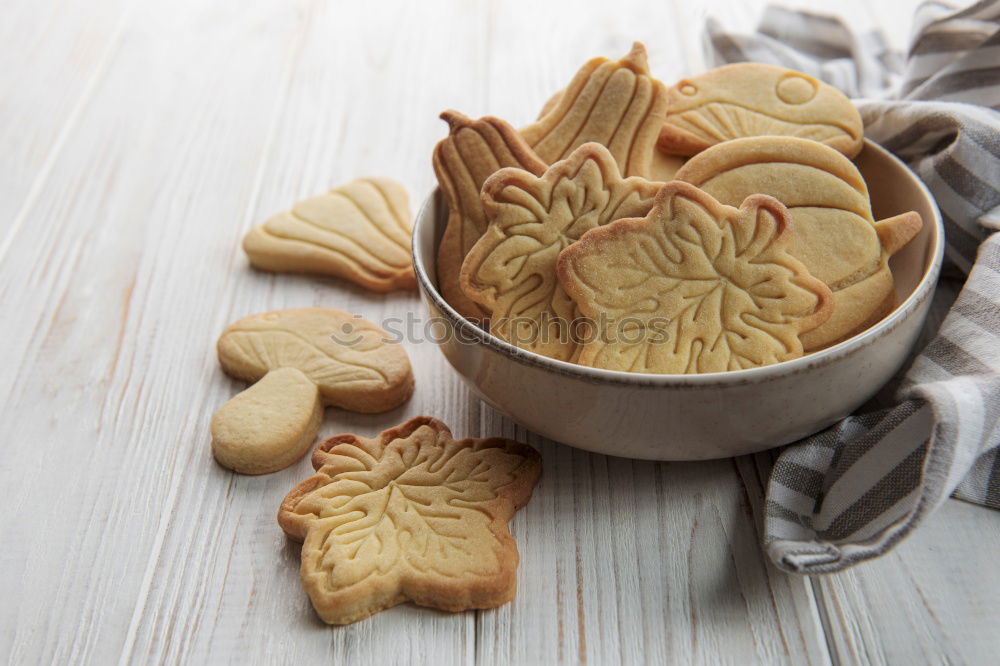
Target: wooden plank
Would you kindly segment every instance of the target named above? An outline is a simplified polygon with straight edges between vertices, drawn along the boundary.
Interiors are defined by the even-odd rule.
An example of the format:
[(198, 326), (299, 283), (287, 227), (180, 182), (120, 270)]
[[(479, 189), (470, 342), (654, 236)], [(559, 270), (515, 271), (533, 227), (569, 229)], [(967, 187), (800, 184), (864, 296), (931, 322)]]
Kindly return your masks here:
[[(4, 375), (10, 378), (4, 411), (14, 446), (5, 451), (2, 486), (17, 500), (13, 512), (4, 516), (4, 533), (20, 544), (16, 566), (6, 570), (2, 585), (12, 618), (3, 641), (13, 662), (110, 661), (122, 650), (145, 572), (183, 481), (175, 467), (192, 436), (189, 403), (202, 395), (210, 350), (188, 333), (193, 323), (213, 321), (212, 281), (188, 257), (208, 266), (217, 258), (206, 256), (192, 230), (239, 214), (251, 179), (231, 178), (240, 164), (255, 165), (268, 116), (263, 114), (226, 126), (224, 116), (266, 101), (266, 84), (282, 74), (280, 65), (294, 21), (242, 10), (226, 17), (238, 27), (193, 39), (194, 5), (139, 9), (123, 35), (125, 42), (75, 126), (28, 216), (24, 234), (16, 237), (1, 271), (5, 303), (19, 316), (4, 319), (3, 339), (20, 363), (5, 364)], [(225, 72), (233, 54), (244, 57), (246, 71)], [(262, 38), (257, 29), (269, 17), (273, 39)], [(203, 378), (176, 377), (171, 369)], [(222, 152), (232, 164), (217, 159)]]
[[(385, 7), (316, 4), (306, 7), (299, 33), (288, 41), (298, 46), (279, 85), (273, 87), (274, 115), (251, 197), (240, 199), (248, 213), (233, 221), (226, 236), (207, 225), (203, 241), (227, 259), (211, 269), (212, 280), (226, 281), (216, 315), (191, 336), (208, 350), (224, 323), (251, 312), (283, 307), (326, 305), (359, 313), (375, 321), (422, 309), (415, 294), (376, 295), (338, 281), (261, 273), (250, 269), (237, 243), (243, 231), (298, 199), (365, 173), (400, 178), (414, 194), (414, 207), (430, 188), (429, 154), (435, 137), (447, 129), (436, 117), (444, 84), (417, 85), (427, 70), (447, 65), (454, 50), (474, 51), (478, 36), (473, 30), (458, 40), (455, 22), (477, 24), (460, 6), (410, 7), (395, 16)], [(236, 648), (254, 662), (290, 661), (373, 664), (391, 662), (454, 664), (469, 662), (473, 653), (475, 614), (449, 615), (406, 606), (345, 628), (331, 629), (317, 619), (298, 581), (299, 546), (288, 541), (274, 523), (278, 503), (288, 490), (311, 471), (307, 460), (279, 473), (258, 478), (237, 476), (214, 465), (206, 446), (211, 413), (241, 386), (222, 375), (210, 353), (194, 381), (209, 387), (203, 404), (193, 413), (193, 441), (181, 473), (188, 481), (175, 500), (177, 508), (154, 555), (144, 603), (132, 616), (135, 632), (133, 656), (210, 662), (231, 658)], [(433, 348), (410, 346), (419, 388), (411, 402), (385, 415), (358, 415), (330, 409), (321, 435), (350, 431), (372, 434), (418, 413), (442, 414), (460, 433), (468, 428), (460, 417), (466, 395), (442, 378), (443, 361)], [(475, 84), (463, 87), (463, 94), (477, 95)], [(401, 117), (402, 101), (413, 116)], [(427, 25), (434, 29), (412, 30), (414, 25)]]
[(3, 5), (3, 19), (0, 23), (0, 105), (0, 144), (5, 148), (0, 164), (0, 260), (4, 256), (15, 233), (20, 229), (65, 143), (107, 71), (107, 66), (120, 44), (126, 3), (115, 0), (87, 4), (53, 0), (11, 0)]
[[(295, 566), (276, 565), (273, 551), (260, 549), (259, 534), (286, 549), (272, 516), (292, 478), (268, 480), (280, 490), (263, 493), (259, 484), (240, 487), (210, 461), (206, 435), (210, 412), (237, 388), (216, 370), (213, 339), (230, 317), (234, 297), (252, 288), (235, 277), (248, 274), (245, 264), (234, 270), (243, 228), (255, 217), (264, 167), (288, 93), (289, 75), (301, 54), (315, 3), (276, 3), (252, 9), (238, 2), (206, 7), (194, 2), (141, 8), (125, 31), (124, 44), (67, 142), (24, 226), (30, 233), (16, 237), (0, 273), (5, 302), (19, 316), (4, 318), (3, 343), (17, 362), (3, 365), (8, 388), (3, 419), (14, 446), (5, 448), (0, 484), (14, 501), (1, 520), (5, 534), (17, 547), (4, 551), (4, 637), (0, 651), (13, 662), (164, 660), (217, 650), (232, 657), (248, 611), (241, 599), (255, 596), (254, 576), (280, 574), (286, 597), (303, 612), (281, 615), (316, 639), (302, 644), (309, 654), (323, 654), (332, 634), (316, 624), (295, 581)], [(406, 622), (406, 610), (389, 618), (407, 636), (453, 655), (454, 640), (436, 640), (431, 623)], [(291, 636), (276, 629), (258, 637), (268, 645), (255, 654), (264, 661), (286, 654)], [(250, 550), (229, 550), (233, 539), (219, 539), (220, 525), (232, 530), (249, 529)], [(230, 485), (255, 497), (229, 512)], [(282, 600), (268, 598), (256, 619), (264, 626)], [(315, 26), (315, 42), (325, 46), (338, 25)], [(253, 293), (266, 301), (273, 279), (262, 277)], [(222, 590), (230, 595), (216, 605), (205, 605), (204, 594)], [(330, 287), (300, 281), (314, 301)], [(323, 70), (328, 53), (321, 51), (310, 67)], [(389, 296), (384, 303), (414, 302), (414, 297)], [(356, 645), (348, 631), (340, 633), (342, 646)], [(200, 631), (221, 619), (221, 632)]]
[(525, 439), (542, 450), (545, 466), (542, 480), (531, 503), (515, 519), (512, 526), (522, 557), (518, 598), (507, 607), (479, 613), (476, 642), (478, 663), (829, 663), (808, 580), (779, 573), (764, 560), (750, 506), (761, 501), (758, 483), (743, 484), (731, 460), (702, 463), (656, 463), (588, 454), (538, 438), (484, 407), (485, 433)]
[(829, 619), (831, 644), (841, 663), (897, 664), (906, 663), (955, 663), (982, 664), (995, 662), (1000, 650), (1000, 638), (997, 634), (996, 600), (1000, 594), (1000, 577), (996, 573), (996, 557), (1000, 550), (1000, 533), (995, 529), (996, 511), (951, 499), (891, 554), (847, 572), (817, 579), (824, 612)]

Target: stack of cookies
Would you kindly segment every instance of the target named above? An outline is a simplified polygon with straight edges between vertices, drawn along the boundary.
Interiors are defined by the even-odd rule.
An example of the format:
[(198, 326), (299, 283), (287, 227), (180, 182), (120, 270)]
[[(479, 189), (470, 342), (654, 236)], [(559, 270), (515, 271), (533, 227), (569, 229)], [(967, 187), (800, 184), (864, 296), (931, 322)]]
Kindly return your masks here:
[(432, 164), (450, 211), (436, 261), (440, 292), (456, 311), (510, 344), (552, 358), (597, 368), (648, 373), (702, 373), (746, 369), (794, 359), (852, 337), (887, 315), (897, 303), (888, 259), (921, 229), (921, 217), (912, 212), (876, 222), (863, 178), (851, 160), (863, 149), (863, 123), (853, 104), (838, 90), (802, 73), (770, 65), (746, 63), (725, 66), (668, 87), (650, 75), (644, 47), (637, 43), (622, 60), (592, 59), (543, 108), (537, 121), (519, 130), (494, 117), (471, 119), (451, 110), (442, 114), (451, 131), (435, 148)]

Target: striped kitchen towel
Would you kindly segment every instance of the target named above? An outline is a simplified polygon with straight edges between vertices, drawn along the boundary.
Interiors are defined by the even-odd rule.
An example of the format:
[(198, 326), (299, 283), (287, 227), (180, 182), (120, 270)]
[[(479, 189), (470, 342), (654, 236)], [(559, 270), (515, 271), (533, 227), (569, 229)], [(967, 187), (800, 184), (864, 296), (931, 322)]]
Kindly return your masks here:
[(911, 46), (905, 58), (889, 50), (879, 32), (859, 35), (837, 18), (773, 7), (767, 8), (756, 35), (729, 35), (710, 19), (705, 39), (710, 61), (716, 65), (737, 61), (764, 61), (791, 67), (828, 81), (855, 98), (865, 123), (866, 135), (901, 157), (922, 178), (937, 199), (946, 226), (947, 258), (969, 277), (938, 331), (905, 372), (891, 407), (859, 412), (830, 429), (785, 448), (774, 463), (767, 489), (764, 540), (769, 557), (782, 569), (809, 574), (837, 571), (887, 552), (950, 496), (1000, 509), (1000, 235), (1000, 91), (1000, 2), (990, 1), (959, 10), (938, 2), (926, 2), (917, 11)]

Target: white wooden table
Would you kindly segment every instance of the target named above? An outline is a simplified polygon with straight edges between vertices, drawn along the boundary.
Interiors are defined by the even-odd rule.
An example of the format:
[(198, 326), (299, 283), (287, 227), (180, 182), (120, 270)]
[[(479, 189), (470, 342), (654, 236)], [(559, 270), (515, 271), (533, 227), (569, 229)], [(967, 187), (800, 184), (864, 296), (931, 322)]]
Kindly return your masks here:
[[(236, 476), (213, 463), (207, 442), (210, 414), (242, 386), (221, 374), (214, 356), (214, 339), (227, 323), (249, 312), (323, 304), (380, 318), (423, 309), (415, 294), (372, 295), (342, 282), (255, 272), (238, 247), (248, 227), (298, 199), (359, 175), (380, 174), (404, 181), (416, 206), (433, 185), (429, 151), (447, 128), (436, 116), (445, 107), (526, 123), (588, 56), (621, 56), (634, 38), (646, 41), (654, 71), (666, 81), (701, 69), (700, 28), (707, 12), (735, 28), (752, 29), (762, 3), (733, 0), (704, 9), (691, 2), (595, 3), (376, 2), (147, 0), (6, 0), (0, 7), (0, 326), (0, 425), (0, 656), (11, 663), (218, 662), (364, 664), (766, 662), (850, 663), (995, 662), (1000, 649), (996, 607), (1000, 594), (998, 515), (952, 500), (921, 531), (887, 557), (844, 574), (815, 579), (785, 575), (767, 564), (757, 542), (766, 456), (695, 464), (655, 464), (591, 455), (540, 439), (474, 400), (431, 343), (408, 345), (419, 383), (412, 401), (394, 412), (371, 417), (329, 410), (321, 435), (347, 431), (371, 434), (419, 413), (442, 417), (459, 435), (516, 437), (541, 449), (546, 467), (534, 498), (512, 523), (522, 557), (517, 600), (497, 610), (449, 615), (405, 605), (345, 628), (329, 628), (317, 620), (298, 582), (298, 548), (277, 529), (274, 512), (286, 491), (311, 471), (307, 461), (266, 477)], [(899, 46), (905, 41), (912, 5), (840, 0), (836, 5), (860, 27), (882, 23)]]

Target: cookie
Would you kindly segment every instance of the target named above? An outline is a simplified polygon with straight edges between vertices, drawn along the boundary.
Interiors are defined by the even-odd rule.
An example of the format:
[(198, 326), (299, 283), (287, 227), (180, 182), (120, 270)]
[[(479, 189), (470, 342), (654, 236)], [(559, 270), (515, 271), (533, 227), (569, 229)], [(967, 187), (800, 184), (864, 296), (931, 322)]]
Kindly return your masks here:
[(888, 263), (889, 257), (913, 237), (921, 227), (920, 215), (912, 212), (877, 222), (873, 219), (867, 186), (854, 164), (841, 153), (814, 141), (791, 137), (756, 137), (733, 140), (712, 147), (689, 159), (674, 177), (695, 185), (725, 204), (737, 205), (753, 193), (773, 195), (789, 209), (795, 228), (788, 251), (805, 264), (811, 274), (828, 285), (834, 294), (834, 313), (824, 324), (803, 335), (802, 342), (807, 351), (819, 349), (853, 336), (895, 305), (894, 285)]
[(504, 438), (454, 440), (445, 424), (430, 417), (416, 417), (371, 439), (346, 434), (329, 438), (314, 451), (312, 462), (317, 472), (290, 491), (281, 504), (277, 522), (289, 537), (301, 541), (301, 581), (321, 619), (330, 624), (348, 624), (405, 601), (448, 611), (497, 607), (515, 597), (518, 551), (507, 526), (517, 509), (527, 504), (541, 471), (541, 458), (533, 448)]
[(402, 186), (388, 179), (368, 178), (355, 180), (321, 195), (300, 201), (290, 210), (279, 214), (251, 230), (244, 238), (243, 247), (252, 265), (260, 270), (319, 274), (348, 279), (372, 291), (383, 292), (398, 289), (416, 289), (410, 249), (412, 225), (406, 193)]
[(787, 68), (761, 63), (737, 63), (716, 68), (698, 76), (682, 80), (668, 90), (668, 114), (659, 134), (658, 149), (670, 154), (691, 155), (724, 141), (746, 137), (768, 135), (794, 136), (823, 143), (849, 157), (857, 155), (863, 146), (863, 125), (859, 112), (847, 97), (837, 89), (810, 76)]
[(217, 340), (218, 360), (227, 374), (254, 384), (222, 406), (213, 417), (211, 427), (213, 456), (224, 466), (245, 474), (264, 474), (282, 469), (298, 459), (313, 442), (321, 421), (324, 404), (364, 413), (384, 412), (399, 405), (411, 395), (414, 381), (408, 357), (402, 346), (388, 342), (388, 334), (371, 322), (335, 309), (307, 308), (262, 313), (243, 318), (228, 327)]
[(659, 150), (655, 150), (651, 165), (651, 179), (660, 182), (666, 182), (674, 179), (677, 172), (687, 159), (681, 156), (666, 154)]
[(539, 112), (536, 118), (536, 121), (542, 119), (552, 111), (558, 103), (565, 91), (565, 89), (560, 89), (546, 100)]
[(723, 205), (694, 186), (674, 180), (661, 188), (651, 211), (643, 218), (623, 219), (590, 231), (560, 254), (557, 271), (560, 283), (586, 317), (603, 323), (594, 339), (582, 345), (577, 362), (586, 366), (622, 371), (671, 374), (710, 373), (758, 367), (803, 356), (799, 335), (815, 328), (830, 316), (833, 307), (831, 291), (786, 250), (792, 234), (789, 213), (777, 200), (761, 194), (748, 197), (738, 209)]
[[(686, 158), (680, 155), (666, 153), (660, 150), (653, 150), (648, 174), (646, 177), (652, 180), (664, 182), (671, 180), (676, 172), (684, 162)], [(565, 90), (559, 90), (545, 102), (538, 116), (539, 119), (543, 118), (551, 112), (559, 102)]]
[(583, 143), (596, 142), (606, 146), (619, 165), (620, 172), (626, 176), (649, 177), (655, 144), (667, 110), (666, 87), (650, 75), (645, 48), (637, 41), (628, 55), (616, 61), (596, 57), (585, 64), (544, 114), (534, 123), (520, 130), (521, 134), (542, 160), (550, 164), (567, 157)]
[(213, 456), (225, 467), (244, 474), (265, 474), (285, 468), (300, 458), (313, 443), (322, 421), (323, 407), (318, 386), (301, 371), (292, 367), (283, 367), (269, 372), (261, 379), (223, 405), (213, 416), (211, 424), (211, 437)]
[(498, 118), (484, 117), (474, 121), (456, 111), (445, 111), (440, 116), (449, 123), (449, 136), (436, 145), (433, 154), (433, 166), (442, 193), (448, 204), (449, 216), (437, 255), (437, 271), (439, 291), (445, 299), (459, 314), (474, 320), (482, 320), (489, 314), (465, 296), (459, 285), (459, 273), (466, 254), (486, 230), (487, 222), (480, 195), (483, 184), (489, 176), (504, 167), (519, 167), (537, 175), (545, 170), (546, 164), (539, 159), (513, 127)]
[(560, 360), (571, 360), (576, 348), (573, 323), (576, 318), (575, 306), (559, 285), (555, 273), (555, 265), (560, 251), (591, 229), (619, 218), (647, 214), (659, 185), (637, 177), (623, 178), (611, 153), (602, 145), (590, 143), (581, 146), (566, 159), (551, 165), (540, 178), (521, 169), (502, 169), (489, 178), (483, 188), (483, 199), (490, 224), (486, 232), (469, 253), (462, 267), (461, 284), (467, 296), (490, 311), (490, 333), (516, 346)]

